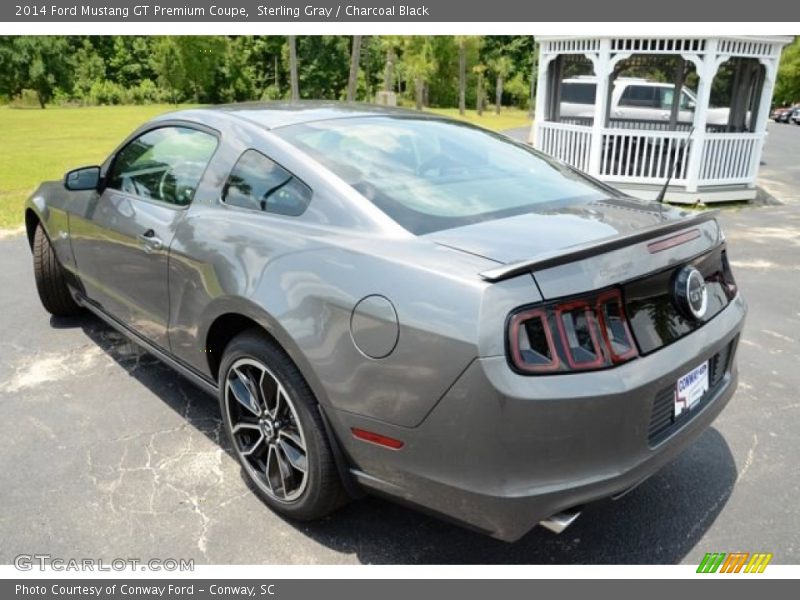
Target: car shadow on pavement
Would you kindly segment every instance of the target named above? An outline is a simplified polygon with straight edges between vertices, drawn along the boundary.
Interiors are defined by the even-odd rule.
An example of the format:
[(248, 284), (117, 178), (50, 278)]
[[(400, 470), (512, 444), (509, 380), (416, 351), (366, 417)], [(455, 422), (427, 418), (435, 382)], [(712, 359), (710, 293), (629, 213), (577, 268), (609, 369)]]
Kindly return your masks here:
[[(355, 501), (323, 520), (311, 523), (287, 522), (300, 533), (336, 552), (355, 555), (362, 564), (672, 564), (681, 562), (709, 529), (729, 499), (737, 477), (736, 466), (727, 442), (713, 426), (672, 463), (620, 499), (600, 501), (587, 506), (579, 519), (562, 534), (556, 535), (537, 527), (520, 540), (510, 545), (383, 499), (370, 497)], [(111, 358), (174, 411), (184, 416), (191, 425), (219, 444), (235, 459), (232, 450), (218, 427), (209, 427), (209, 423), (219, 423), (218, 407), (214, 399), (96, 318), (88, 315), (72, 318), (51, 318), (53, 328), (79, 328)], [(250, 486), (242, 472), (242, 479)]]

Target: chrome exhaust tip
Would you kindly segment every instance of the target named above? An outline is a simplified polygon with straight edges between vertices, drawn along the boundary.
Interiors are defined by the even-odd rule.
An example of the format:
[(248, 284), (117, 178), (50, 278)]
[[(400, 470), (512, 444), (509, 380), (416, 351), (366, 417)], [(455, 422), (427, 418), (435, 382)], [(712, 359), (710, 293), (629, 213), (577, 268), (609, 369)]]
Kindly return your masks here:
[(577, 509), (569, 509), (556, 514), (555, 514), (539, 522), (540, 525), (556, 534), (560, 534), (576, 520), (581, 514), (581, 510)]

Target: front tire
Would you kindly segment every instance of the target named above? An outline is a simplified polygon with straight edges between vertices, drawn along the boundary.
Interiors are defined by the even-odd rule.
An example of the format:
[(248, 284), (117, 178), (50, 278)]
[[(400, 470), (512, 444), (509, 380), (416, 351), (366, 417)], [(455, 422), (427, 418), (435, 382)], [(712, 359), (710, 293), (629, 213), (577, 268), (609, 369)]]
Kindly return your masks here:
[(74, 316), (80, 313), (81, 309), (71, 295), (66, 283), (64, 270), (58, 260), (51, 244), (44, 231), (42, 225), (38, 224), (34, 233), (33, 250), (34, 272), (38, 294), (43, 307), (52, 315), (62, 317)]
[(297, 520), (312, 520), (325, 516), (343, 504), (348, 499), (341, 483), (316, 399), (297, 367), (279, 346), (257, 331), (248, 331), (235, 338), (224, 351), (221, 365), (219, 401), (224, 426), (237, 457), (249, 480), (263, 501), (277, 512)]

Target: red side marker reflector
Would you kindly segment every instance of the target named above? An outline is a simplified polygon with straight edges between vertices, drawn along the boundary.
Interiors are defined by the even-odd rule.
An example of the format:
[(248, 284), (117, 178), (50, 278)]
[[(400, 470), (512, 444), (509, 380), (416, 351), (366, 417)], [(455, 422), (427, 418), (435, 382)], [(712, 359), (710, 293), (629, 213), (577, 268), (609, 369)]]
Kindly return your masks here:
[(647, 246), (649, 253), (654, 254), (666, 250), (698, 238), (701, 235), (699, 229), (693, 229), (688, 231), (650, 243)]
[(399, 440), (361, 429), (357, 428), (351, 428), (352, 433), (355, 438), (393, 449), (397, 450), (404, 446), (404, 442)]

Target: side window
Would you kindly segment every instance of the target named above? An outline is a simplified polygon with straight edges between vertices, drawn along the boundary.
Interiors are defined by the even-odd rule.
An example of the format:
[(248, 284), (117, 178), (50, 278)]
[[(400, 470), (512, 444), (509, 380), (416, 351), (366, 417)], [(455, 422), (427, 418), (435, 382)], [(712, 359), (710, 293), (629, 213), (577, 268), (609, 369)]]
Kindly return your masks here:
[(561, 101), (566, 103), (585, 104), (595, 104), (596, 84), (592, 83), (571, 83), (562, 83), (561, 94)]
[(108, 187), (144, 198), (185, 207), (191, 202), (199, 182), (217, 146), (217, 138), (207, 133), (184, 127), (162, 127), (145, 133), (128, 144), (117, 154), (108, 177)]
[(674, 88), (660, 88), (661, 104), (661, 108), (665, 110), (671, 110), (674, 97)]
[(241, 156), (234, 167), (223, 189), (222, 200), (229, 205), (288, 216), (299, 216), (305, 211), (310, 202), (312, 194), (311, 189), (290, 173), (260, 153), (254, 150), (247, 150)]
[[(661, 108), (665, 110), (669, 110), (671, 109), (674, 96), (674, 88), (665, 88), (660, 88)], [(680, 110), (691, 110), (692, 104), (692, 99), (685, 90), (681, 92)]]
[(652, 108), (656, 106), (656, 98), (655, 93), (657, 88), (653, 86), (633, 85), (628, 85), (624, 91), (619, 103), (621, 106), (626, 106)]

